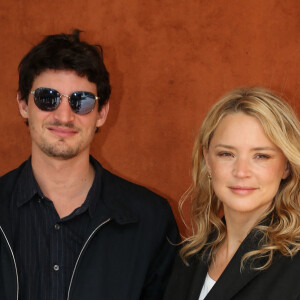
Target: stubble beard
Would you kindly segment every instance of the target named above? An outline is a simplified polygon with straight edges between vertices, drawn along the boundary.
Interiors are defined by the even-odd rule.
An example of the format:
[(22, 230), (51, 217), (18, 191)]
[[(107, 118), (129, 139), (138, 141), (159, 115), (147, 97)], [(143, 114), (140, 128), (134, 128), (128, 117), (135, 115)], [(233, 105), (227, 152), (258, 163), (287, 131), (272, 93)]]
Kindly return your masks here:
[[(72, 146), (68, 145), (66, 139), (61, 137), (58, 141), (54, 142), (49, 142), (46, 137), (41, 136), (40, 141), (37, 146), (38, 146), (43, 153), (50, 157), (63, 159), (65, 160), (70, 159), (78, 155), (80, 151), (80, 143), (72, 147)], [(56, 122), (51, 124), (51, 125), (60, 126), (64, 126), (69, 128), (73, 128), (79, 131), (79, 129), (75, 128), (73, 124), (61, 124), (60, 122)], [(35, 127), (33, 126), (29, 123), (29, 125), (31, 133), (35, 131)]]
[(66, 159), (70, 159), (78, 155), (80, 151), (80, 148), (78, 144), (78, 146), (73, 148), (67, 145), (65, 139), (61, 139), (55, 144), (51, 144), (46, 141), (45, 142), (44, 138), (39, 146), (41, 150), (42, 151), (47, 155), (54, 158), (60, 158), (66, 160)]

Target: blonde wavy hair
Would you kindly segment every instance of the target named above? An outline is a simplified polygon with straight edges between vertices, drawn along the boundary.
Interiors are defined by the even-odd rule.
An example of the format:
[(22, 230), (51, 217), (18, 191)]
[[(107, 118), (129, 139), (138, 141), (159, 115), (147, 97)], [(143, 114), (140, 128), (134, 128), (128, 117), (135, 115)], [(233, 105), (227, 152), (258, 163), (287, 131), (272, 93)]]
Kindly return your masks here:
[[(241, 262), (241, 269), (247, 260), (262, 257), (266, 258), (265, 264), (254, 269), (267, 269), (271, 265), (275, 252), (279, 251), (285, 256), (293, 257), (300, 250), (300, 123), (292, 108), (283, 100), (268, 90), (260, 87), (252, 87), (233, 90), (220, 99), (209, 111), (196, 138), (193, 150), (192, 161), (192, 184), (180, 201), (180, 210), (182, 215), (183, 204), (187, 201), (191, 200), (192, 235), (184, 240), (180, 253), (183, 259), (187, 263), (189, 257), (201, 253), (211, 259), (213, 258), (217, 248), (224, 240), (226, 236), (226, 227), (220, 216), (221, 204), (212, 188), (203, 153), (203, 147), (208, 149), (213, 135), (221, 120), (228, 114), (242, 112), (259, 120), (266, 134), (275, 145), (280, 148), (287, 159), (290, 171), (288, 177), (281, 181), (279, 188), (270, 208), (261, 218), (254, 228), (261, 233), (260, 249), (248, 252), (244, 255)], [(261, 221), (270, 215), (270, 221), (267, 225)]]

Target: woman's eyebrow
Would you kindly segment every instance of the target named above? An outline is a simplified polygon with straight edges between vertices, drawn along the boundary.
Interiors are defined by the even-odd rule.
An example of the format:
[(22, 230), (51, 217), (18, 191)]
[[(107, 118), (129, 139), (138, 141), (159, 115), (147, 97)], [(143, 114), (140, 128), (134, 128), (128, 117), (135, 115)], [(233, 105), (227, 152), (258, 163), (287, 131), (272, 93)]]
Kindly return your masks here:
[[(268, 146), (260, 146), (258, 147), (254, 147), (249, 150), (258, 151), (262, 151), (266, 150), (273, 151), (277, 151), (277, 148)], [(218, 144), (213, 148), (222, 148), (231, 149), (235, 149), (237, 148), (231, 145), (223, 144)]]

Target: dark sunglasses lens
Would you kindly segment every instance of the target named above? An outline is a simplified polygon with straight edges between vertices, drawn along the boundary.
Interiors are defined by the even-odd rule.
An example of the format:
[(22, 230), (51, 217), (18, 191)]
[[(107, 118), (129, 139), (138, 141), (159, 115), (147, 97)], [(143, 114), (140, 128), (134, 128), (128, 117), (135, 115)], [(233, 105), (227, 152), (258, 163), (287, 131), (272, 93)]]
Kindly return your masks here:
[(78, 92), (74, 92), (70, 97), (70, 105), (72, 109), (75, 113), (83, 115), (89, 113), (94, 109), (96, 100), (95, 95), (89, 92), (79, 91)]
[(55, 90), (48, 88), (39, 88), (35, 90), (34, 95), (34, 101), (37, 107), (40, 109), (44, 111), (51, 111), (55, 110), (58, 106), (60, 102), (59, 92)]

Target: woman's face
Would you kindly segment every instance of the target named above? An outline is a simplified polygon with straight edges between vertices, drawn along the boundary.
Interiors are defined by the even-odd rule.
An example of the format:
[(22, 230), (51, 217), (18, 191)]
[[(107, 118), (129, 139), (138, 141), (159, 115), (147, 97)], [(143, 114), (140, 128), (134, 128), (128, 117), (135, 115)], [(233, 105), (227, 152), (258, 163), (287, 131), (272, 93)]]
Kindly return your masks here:
[(281, 180), (287, 177), (289, 173), (287, 165), (287, 161), (281, 150), (267, 137), (260, 122), (255, 118), (242, 113), (235, 113), (225, 116), (218, 126), (211, 140), (209, 149), (203, 149), (207, 167), (212, 176), (212, 182), (213, 188), (219, 200), (223, 203), (225, 215), (235, 213), (246, 215), (258, 219), (268, 208), (278, 190)]

